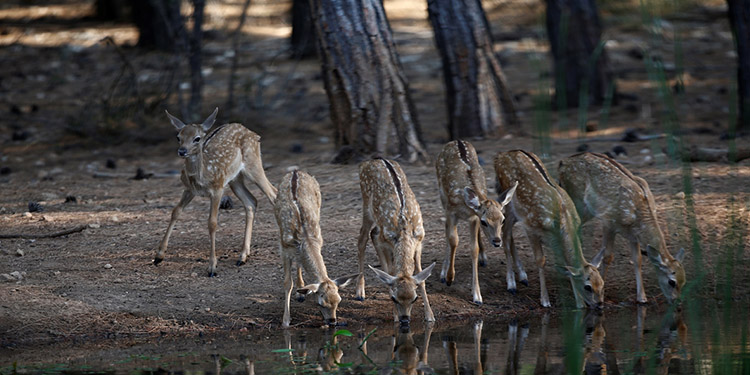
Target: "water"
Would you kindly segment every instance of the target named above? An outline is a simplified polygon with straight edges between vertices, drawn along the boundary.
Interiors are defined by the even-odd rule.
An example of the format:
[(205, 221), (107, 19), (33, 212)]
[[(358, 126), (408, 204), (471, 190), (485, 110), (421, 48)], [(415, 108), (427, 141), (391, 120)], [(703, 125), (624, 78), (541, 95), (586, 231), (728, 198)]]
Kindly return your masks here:
[(2, 361), (0, 372), (6, 374), (15, 372), (19, 373), (70, 374), (105, 372), (113, 374), (143, 374), (166, 373), (199, 374), (279, 374), (331, 372), (335, 373), (540, 374), (590, 373), (615, 374), (750, 374), (750, 351), (747, 306), (725, 310), (712, 308), (697, 303), (679, 313), (648, 311), (656, 307), (630, 307), (606, 311), (602, 314), (583, 311), (551, 311), (513, 320), (489, 320), (415, 325), (408, 333), (393, 327), (349, 327), (343, 330), (305, 329), (250, 331), (240, 338), (199, 338), (179, 341), (163, 340), (126, 349), (60, 352), (44, 354), (44, 350), (21, 351)]

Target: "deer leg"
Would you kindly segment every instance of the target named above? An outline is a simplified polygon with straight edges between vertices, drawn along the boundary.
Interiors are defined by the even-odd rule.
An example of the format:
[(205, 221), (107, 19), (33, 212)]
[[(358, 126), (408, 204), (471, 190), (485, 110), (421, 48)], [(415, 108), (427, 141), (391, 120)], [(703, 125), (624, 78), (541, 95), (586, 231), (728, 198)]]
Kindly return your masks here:
[(639, 244), (635, 238), (630, 240), (631, 253), (631, 257), (633, 264), (634, 262), (636, 284), (637, 288), (637, 293), (636, 295), (638, 303), (647, 303), (647, 299), (643, 285), (641, 269), (642, 263), (642, 257)]
[(472, 247), (471, 251), (472, 271), (472, 293), (473, 303), (480, 305), (483, 303), (480, 289), (478, 271), (478, 261), (480, 249), (478, 243), (482, 241), (479, 235), (480, 226), (478, 217), (473, 217), (469, 220), (470, 224), (470, 243)]
[[(428, 322), (434, 322), (435, 320), (434, 315), (429, 303), (428, 296), (426, 292), (425, 281), (419, 284), (419, 292), (421, 295), (424, 305), (424, 320)], [(417, 246), (414, 257), (415, 266), (417, 275), (422, 271), (421, 259), (422, 247), (421, 241)]]
[(448, 247), (442, 267), (440, 281), (449, 286), (453, 283), (455, 276), (454, 261), (455, 263), (455, 255), (459, 239), (457, 232), (457, 218), (453, 215), (448, 214), (446, 218), (445, 230)]
[(365, 250), (373, 223), (365, 214), (363, 217), (363, 221), (358, 240), (358, 266), (359, 274), (357, 282), (357, 287), (355, 295), (356, 300), (363, 301), (365, 297), (364, 263)]
[(181, 198), (179, 202), (172, 211), (170, 221), (166, 232), (160, 244), (153, 262), (157, 266), (164, 258), (164, 254), (168, 245), (169, 239), (173, 230), (176, 221), (179, 217), (184, 208), (191, 202), (195, 195), (189, 190), (184, 190)]
[(243, 204), (245, 209), (246, 223), (243, 247), (240, 257), (237, 263), (237, 267), (245, 264), (249, 255), (252, 235), (252, 230), (255, 212), (257, 208), (257, 200), (249, 191), (241, 179), (236, 179), (230, 182), (230, 187), (234, 193)]
[(609, 268), (613, 262), (614, 258), (614, 254), (612, 252), (614, 247), (616, 231), (613, 229), (606, 227), (604, 229), (602, 243), (602, 248), (600, 251), (604, 257), (603, 260), (603, 266), (601, 274), (602, 278), (604, 278)]
[[(284, 289), (285, 293), (284, 306), (284, 312), (283, 316), (282, 325), (284, 328), (288, 328), (290, 324), (290, 298), (292, 290), (292, 282), (291, 273), (292, 261), (289, 257), (282, 256), (282, 260), (284, 273)], [(288, 250), (293, 252), (295, 250)], [(285, 252), (282, 250), (282, 254)]]
[(515, 279), (515, 275), (513, 271), (513, 256), (515, 245), (513, 239), (513, 226), (516, 220), (514, 216), (509, 215), (504, 222), (502, 230), (503, 234), (503, 243), (506, 260), (506, 281), (507, 289), (511, 294), (515, 295), (517, 291)]
[(217, 219), (222, 192), (219, 191), (215, 194), (211, 195), (210, 212), (208, 223), (208, 227), (211, 247), (209, 263), (208, 274), (209, 277), (217, 276), (216, 271), (217, 261), (215, 243), (216, 231), (218, 222)]
[(385, 272), (390, 274), (392, 269), (393, 253), (392, 248), (386, 243), (381, 242), (379, 239), (379, 231), (378, 227), (374, 227), (370, 233), (370, 237), (372, 241), (372, 244), (375, 250), (381, 265), (381, 269)]
[(529, 285), (528, 281), (528, 277), (523, 267), (523, 265), (517, 253), (517, 249), (511, 232), (511, 235), (509, 239), (510, 245), (509, 247), (511, 252), (513, 264), (515, 265), (516, 270), (518, 277), (520, 283), (526, 286)]
[(475, 235), (477, 239), (477, 245), (479, 249), (479, 253), (478, 264), (481, 267), (485, 267), (487, 264), (487, 256), (485, 252), (486, 249), (481, 237), (481, 231), (480, 226), (477, 226)]
[(277, 194), (277, 190), (270, 182), (267, 178), (263, 169), (261, 159), (259, 153), (254, 160), (246, 169), (245, 176), (255, 183), (267, 197), (273, 206), (275, 202)]
[(532, 234), (527, 231), (527, 237), (528, 237), (535, 256), (535, 261), (537, 265), (539, 273), (540, 291), (540, 297), (541, 303), (543, 307), (549, 307), (551, 306), (548, 293), (544, 271), (544, 267), (546, 262), (546, 258), (543, 253), (542, 244), (541, 238)]
[[(298, 263), (297, 268), (297, 273), (296, 277), (295, 284), (297, 288), (301, 288), (304, 287), (304, 280), (302, 276), (302, 267)], [(297, 293), (295, 294), (297, 302), (304, 302), (305, 300), (305, 295)]]

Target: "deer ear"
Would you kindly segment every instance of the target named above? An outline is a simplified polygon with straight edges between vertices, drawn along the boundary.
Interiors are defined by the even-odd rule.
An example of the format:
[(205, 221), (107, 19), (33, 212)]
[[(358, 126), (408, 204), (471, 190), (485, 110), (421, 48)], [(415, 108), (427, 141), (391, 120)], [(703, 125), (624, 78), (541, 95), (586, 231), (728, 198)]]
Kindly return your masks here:
[(514, 181), (516, 182), (508, 189), (499, 195), (498, 202), (500, 202), (501, 206), (506, 206), (511, 201), (518, 186), (518, 181)]
[(658, 266), (662, 266), (665, 264), (658, 250), (654, 247), (647, 243), (646, 248), (646, 254), (650, 261), (656, 265)]
[(464, 200), (467, 206), (474, 211), (477, 211), (482, 207), (478, 197), (473, 189), (466, 187), (463, 191)]
[(202, 123), (202, 127), (204, 131), (208, 131), (213, 125), (215, 123), (217, 112), (218, 114), (218, 107), (216, 107), (212, 114)]
[(300, 295), (305, 295), (317, 292), (319, 288), (320, 284), (321, 283), (316, 283), (314, 284), (309, 284), (297, 289), (297, 293), (302, 294)]
[(178, 131), (185, 127), (185, 124), (180, 120), (174, 116), (170, 114), (166, 109), (165, 112), (170, 120), (172, 124)]
[(562, 272), (565, 276), (572, 277), (577, 277), (581, 276), (581, 274), (580, 270), (578, 270), (570, 266), (563, 266), (565, 267), (560, 267), (562, 268)]
[(420, 284), (426, 280), (431, 274), (432, 270), (433, 270), (436, 263), (434, 261), (431, 265), (424, 269), (416, 275), (413, 277), (417, 283), (418, 284)]
[(392, 286), (395, 281), (397, 278), (381, 270), (372, 267), (372, 266), (368, 265), (368, 266), (376, 275), (380, 281), (389, 286)]
[(604, 248), (598, 252), (592, 259), (591, 263), (594, 267), (598, 269), (601, 265), (604, 257), (605, 250)]
[(332, 281), (337, 285), (337, 287), (341, 288), (345, 287), (354, 279), (359, 275), (357, 274), (353, 274), (355, 275), (351, 275), (338, 278)]
[(675, 254), (675, 259), (681, 263), (683, 262), (685, 255), (685, 250), (684, 248), (680, 248), (680, 249), (676, 255)]

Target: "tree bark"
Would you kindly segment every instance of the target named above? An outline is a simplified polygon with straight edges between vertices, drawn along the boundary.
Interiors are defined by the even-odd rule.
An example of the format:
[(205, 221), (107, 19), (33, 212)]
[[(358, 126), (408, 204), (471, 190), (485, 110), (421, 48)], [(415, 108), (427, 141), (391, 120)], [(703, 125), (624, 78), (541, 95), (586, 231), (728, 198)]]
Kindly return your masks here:
[(441, 54), (446, 92), (450, 135), (452, 139), (493, 135), (504, 132), (511, 126), (518, 126), (518, 120), (515, 103), (499, 62), (494, 52), (491, 31), (481, 4), (480, 0), (428, 0), (428, 13), (434, 31), (436, 43)]
[(614, 84), (611, 73), (608, 68), (608, 58), (600, 39), (602, 31), (597, 8), (594, 0), (546, 0), (547, 8), (546, 18), (549, 41), (554, 61), (556, 102), (559, 109), (584, 105), (580, 99), (599, 106), (604, 102), (609, 86)]
[(750, 128), (750, 0), (727, 0), (728, 8), (728, 13), (736, 47), (738, 62), (737, 67), (738, 97), (738, 109), (737, 132), (747, 132)]
[(139, 35), (138, 46), (144, 48), (153, 48), (166, 51), (171, 51), (175, 49), (175, 45), (181, 43), (182, 34), (184, 28), (180, 11), (180, 0), (132, 0), (132, 14), (133, 20), (139, 31)]
[(409, 162), (428, 161), (429, 157), (422, 141), (418, 119), (409, 91), (408, 85), (393, 42), (392, 32), (380, 0), (333, 1), (311, 0), (313, 19), (316, 31), (318, 51), (321, 61), (323, 79), (330, 105), (330, 115), (335, 128), (336, 145), (340, 150), (336, 162), (346, 162), (369, 155), (397, 156)]
[(191, 75), (191, 95), (189, 105), (190, 112), (192, 112), (193, 117), (199, 116), (201, 110), (202, 98), (202, 88), (203, 84), (201, 68), (202, 66), (202, 28), (204, 16), (205, 0), (193, 0), (194, 9), (193, 16), (193, 27), (190, 40), (190, 55), (189, 59)]
[(293, 0), (292, 9), (292, 32), (290, 41), (292, 52), (292, 58), (298, 59), (311, 57), (315, 55), (316, 51), (315, 38), (315, 31), (312, 17), (311, 8), (309, 0)]

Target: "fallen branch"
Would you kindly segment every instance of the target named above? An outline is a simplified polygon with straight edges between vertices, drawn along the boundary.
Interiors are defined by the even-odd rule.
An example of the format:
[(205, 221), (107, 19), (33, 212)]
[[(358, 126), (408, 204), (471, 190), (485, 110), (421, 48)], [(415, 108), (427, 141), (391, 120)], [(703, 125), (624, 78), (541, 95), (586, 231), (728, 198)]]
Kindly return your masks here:
[[(647, 141), (666, 137), (666, 134), (642, 134), (639, 129), (629, 129), (624, 132), (622, 136), (608, 136), (584, 138), (572, 139), (556, 139), (555, 142), (559, 144), (567, 144), (593, 142), (625, 142), (629, 143)], [(537, 136), (533, 136), (536, 138), (541, 138)]]
[[(729, 149), (723, 149), (699, 147), (694, 147), (684, 154), (683, 155), (683, 160), (693, 162), (727, 162), (729, 159)], [(750, 148), (745, 148), (741, 149), (737, 149), (735, 153), (735, 162), (750, 158)]]
[(91, 175), (95, 178), (128, 178), (135, 179), (158, 178), (166, 178), (179, 177), (179, 173), (149, 173), (148, 177), (144, 177), (140, 178), (133, 177), (133, 174), (129, 173), (117, 173), (96, 171)]
[(58, 237), (74, 233), (80, 232), (87, 228), (87, 225), (82, 225), (77, 227), (56, 232), (45, 234), (0, 234), (0, 239), (8, 239), (17, 238), (28, 239), (47, 238), (51, 238)]

